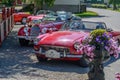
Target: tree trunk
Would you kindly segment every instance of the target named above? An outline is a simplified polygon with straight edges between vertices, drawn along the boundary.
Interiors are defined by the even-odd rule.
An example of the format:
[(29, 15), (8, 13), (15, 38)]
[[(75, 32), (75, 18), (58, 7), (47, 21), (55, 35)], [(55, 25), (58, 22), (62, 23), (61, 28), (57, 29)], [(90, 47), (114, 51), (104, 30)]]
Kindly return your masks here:
[(90, 69), (90, 71), (88, 73), (89, 80), (105, 80), (104, 76), (105, 76), (104, 72), (103, 68), (104, 69), (103, 65), (100, 61), (99, 59), (97, 60), (95, 60), (94, 63), (90, 63), (89, 67)]
[(117, 10), (117, 7), (115, 3), (113, 3), (113, 10)]

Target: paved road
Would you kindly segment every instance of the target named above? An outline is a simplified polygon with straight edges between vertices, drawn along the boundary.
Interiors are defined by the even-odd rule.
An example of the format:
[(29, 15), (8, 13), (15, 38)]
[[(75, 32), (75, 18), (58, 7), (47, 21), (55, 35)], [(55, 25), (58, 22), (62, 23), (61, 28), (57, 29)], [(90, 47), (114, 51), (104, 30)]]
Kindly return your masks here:
[(22, 25), (15, 25), (14, 29), (12, 31), (7, 38), (3, 43), (2, 47), (0, 47), (0, 80), (87, 80), (87, 76), (88, 68), (82, 68), (72, 62), (57, 61), (53, 61), (43, 62), (38, 63), (35, 56), (32, 52), (33, 50), (32, 46), (28, 47), (21, 47), (18, 42), (17, 37), (17, 32), (19, 28)]
[[(106, 23), (108, 27), (112, 28), (114, 30), (120, 31), (120, 12), (117, 12), (103, 9), (89, 8), (86, 10), (94, 11), (98, 13), (100, 17), (85, 18), (82, 20), (96, 21), (101, 21)], [(106, 80), (115, 80), (115, 73), (118, 73), (116, 72), (120, 73), (120, 57), (117, 59), (112, 58), (109, 62), (105, 64), (105, 76)]]
[(87, 8), (87, 10), (94, 11), (98, 13), (99, 15), (99, 17), (86, 18), (82, 20), (98, 21), (101, 21), (106, 23), (108, 27), (112, 28), (114, 30), (120, 31), (120, 12), (117, 12), (109, 10), (101, 9), (91, 8)]

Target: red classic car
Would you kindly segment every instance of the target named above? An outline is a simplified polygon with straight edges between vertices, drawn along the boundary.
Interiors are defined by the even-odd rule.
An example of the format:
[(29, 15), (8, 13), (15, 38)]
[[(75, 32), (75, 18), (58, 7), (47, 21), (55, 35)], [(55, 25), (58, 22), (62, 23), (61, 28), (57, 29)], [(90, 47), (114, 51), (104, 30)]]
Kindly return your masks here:
[(31, 14), (24, 12), (16, 12), (18, 13), (14, 13), (14, 23), (18, 22), (22, 22), (20, 23), (25, 24), (28, 16), (32, 15)]
[(40, 61), (48, 59), (52, 59), (67, 60), (78, 61), (79, 65), (86, 68), (87, 64), (84, 59), (83, 56), (83, 54), (77, 52), (77, 50), (80, 46), (81, 43), (82, 45), (82, 39), (89, 35), (90, 31), (96, 29), (98, 29), (99, 28), (108, 30), (110, 33), (119, 38), (120, 41), (120, 32), (116, 32), (111, 30), (106, 27), (105, 23), (101, 22), (91, 22), (85, 21), (74, 20), (67, 22), (63, 25), (59, 31), (48, 33), (41, 35), (38, 36), (34, 41), (34, 47), (35, 53), (37, 57), (38, 60)]
[(43, 34), (51, 31), (52, 30), (56, 31), (60, 29), (60, 28), (64, 22), (62, 21), (56, 21), (56, 17), (55, 16), (51, 16), (47, 17), (44, 17), (44, 18), (41, 23), (38, 24), (36, 23), (42, 21), (40, 20), (33, 20), (32, 23), (36, 25), (33, 25), (31, 28), (31, 24), (29, 28), (29, 25), (26, 25), (20, 28), (20, 30), (18, 32), (18, 36), (20, 45), (22, 46), (26, 46), (30, 43), (29, 42), (34, 40), (34, 38), (36, 38), (39, 34)]
[(27, 17), (27, 22), (29, 22), (33, 20), (34, 19), (39, 17), (39, 18), (43, 19), (43, 17), (45, 17), (47, 15), (55, 16), (57, 14), (53, 11), (47, 10), (40, 10), (34, 15), (30, 15), (32, 16)]
[(38, 18), (42, 20), (46, 15), (47, 14), (41, 14), (39, 15), (32, 15), (27, 17), (27, 23), (28, 23), (35, 19), (39, 19)]

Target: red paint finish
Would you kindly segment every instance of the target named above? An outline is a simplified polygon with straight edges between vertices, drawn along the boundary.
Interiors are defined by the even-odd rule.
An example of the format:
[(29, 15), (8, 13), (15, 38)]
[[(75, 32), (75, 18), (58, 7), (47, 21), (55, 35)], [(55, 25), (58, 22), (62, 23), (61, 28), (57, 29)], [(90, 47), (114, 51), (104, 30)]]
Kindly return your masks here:
[[(38, 49), (36, 50), (40, 49), (40, 46), (43, 45), (52, 46), (63, 47), (68, 48), (71, 55), (81, 55), (81, 53), (78, 53), (76, 49), (74, 47), (74, 43), (77, 42), (81, 42), (81, 41), (84, 37), (89, 35), (89, 32), (84, 32), (80, 31), (82, 32), (68, 31), (56, 31), (58, 32), (54, 32), (41, 35), (37, 37), (37, 38), (41, 39), (38, 44), (39, 45), (36, 45), (33, 47)], [(73, 61), (80, 60), (80, 58), (74, 57), (76, 58), (64, 57), (62, 58), (56, 58), (59, 60), (72, 60)], [(41, 56), (41, 54), (37, 53), (36, 54), (36, 55)]]
[(14, 23), (19, 22), (21, 22), (23, 18), (26, 18), (31, 15), (32, 14), (30, 14), (23, 12), (17, 12), (19, 13), (14, 13)]

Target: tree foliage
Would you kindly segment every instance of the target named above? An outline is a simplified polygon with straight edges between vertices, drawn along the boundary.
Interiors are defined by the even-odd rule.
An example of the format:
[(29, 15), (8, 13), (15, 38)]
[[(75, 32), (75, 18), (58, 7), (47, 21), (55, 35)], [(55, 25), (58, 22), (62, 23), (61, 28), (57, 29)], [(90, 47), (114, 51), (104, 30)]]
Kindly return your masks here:
[(35, 3), (33, 4), (37, 7), (41, 7), (42, 9), (43, 5), (45, 5), (49, 6), (49, 7), (53, 5), (55, 0), (21, 0), (24, 2)]
[(109, 0), (109, 4), (112, 4), (113, 6), (113, 10), (116, 10), (117, 8), (117, 4), (120, 4), (120, 0)]
[(24, 1), (26, 3), (33, 3), (34, 5), (34, 9), (35, 7), (34, 12), (35, 14), (37, 10), (42, 9), (43, 9), (43, 5), (45, 5), (49, 7), (53, 6), (55, 1), (56, 0), (21, 0)]
[(14, 0), (1, 0), (1, 2), (7, 5), (11, 5), (10, 6), (14, 3)]

